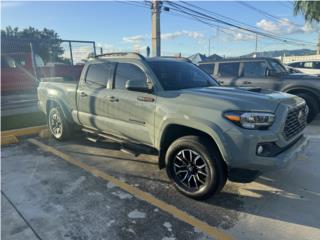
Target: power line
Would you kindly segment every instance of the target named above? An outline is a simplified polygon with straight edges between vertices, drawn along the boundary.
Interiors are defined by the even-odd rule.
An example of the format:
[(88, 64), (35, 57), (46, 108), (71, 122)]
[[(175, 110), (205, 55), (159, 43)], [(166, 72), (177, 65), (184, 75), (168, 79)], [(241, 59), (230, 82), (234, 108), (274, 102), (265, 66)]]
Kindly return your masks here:
[[(190, 8), (173, 2), (167, 1), (167, 2), (170, 6), (170, 8), (187, 15), (192, 16), (203, 22), (207, 23), (212, 21), (220, 24), (235, 28), (265, 37), (270, 38), (288, 43), (288, 44), (301, 45), (315, 45), (314, 43), (283, 37), (278, 36), (274, 34), (268, 33), (261, 31), (257, 31), (235, 24), (231, 23), (220, 18), (214, 17)], [(187, 4), (191, 5), (190, 3)]]
[(296, 23), (292, 22), (288, 20), (282, 19), (269, 13), (258, 8), (248, 3), (242, 1), (238, 1), (237, 3), (257, 12), (270, 19), (272, 19), (276, 21), (281, 23), (286, 22), (295, 26), (299, 27), (303, 27), (303, 26)]

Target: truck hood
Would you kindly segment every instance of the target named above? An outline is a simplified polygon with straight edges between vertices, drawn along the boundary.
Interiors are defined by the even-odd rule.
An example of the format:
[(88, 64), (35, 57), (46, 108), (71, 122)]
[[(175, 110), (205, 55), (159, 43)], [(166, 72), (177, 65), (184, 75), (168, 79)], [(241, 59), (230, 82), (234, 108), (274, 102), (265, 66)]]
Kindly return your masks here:
[(233, 110), (256, 111), (261, 111), (274, 112), (280, 103), (288, 105), (295, 105), (304, 100), (294, 95), (258, 88), (249, 88), (243, 87), (239, 88), (225, 87), (218, 86), (216, 87), (185, 89), (180, 91), (186, 96), (186, 102), (191, 101), (190, 104), (195, 104), (194, 101), (195, 100), (206, 105), (211, 104), (216, 107), (220, 106), (222, 110), (228, 110), (225, 108), (229, 108)]

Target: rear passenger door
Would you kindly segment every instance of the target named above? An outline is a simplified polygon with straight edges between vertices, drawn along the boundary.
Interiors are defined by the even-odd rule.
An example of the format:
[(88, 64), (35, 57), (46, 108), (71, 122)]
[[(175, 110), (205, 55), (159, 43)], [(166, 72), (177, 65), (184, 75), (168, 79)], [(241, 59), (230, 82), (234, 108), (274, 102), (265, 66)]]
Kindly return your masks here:
[(135, 141), (149, 145), (153, 145), (154, 139), (154, 116), (155, 112), (156, 96), (150, 93), (135, 91), (130, 91), (126, 89), (126, 82), (129, 80), (141, 81), (147, 83), (148, 77), (142, 69), (142, 67), (132, 63), (118, 63), (116, 67), (111, 97), (112, 101), (110, 104), (110, 116), (112, 119), (112, 125), (111, 127), (119, 137), (122, 137), (132, 141)]
[(243, 62), (241, 68), (242, 68), (240, 81), (238, 81), (238, 86), (254, 87), (258, 87), (266, 89), (274, 89), (275, 80), (274, 77), (269, 76), (268, 78), (267, 73), (267, 64), (266, 62), (262, 60), (263, 61), (253, 61)]
[(218, 64), (218, 69), (215, 75), (214, 74), (214, 78), (218, 80), (218, 81), (221, 85), (230, 86), (237, 86), (239, 78), (239, 69), (240, 63), (238, 62), (224, 62)]
[(114, 64), (110, 63), (93, 63), (88, 66), (86, 74), (84, 81), (80, 81), (77, 93), (78, 113), (78, 117), (81, 124), (89, 128), (96, 129), (102, 131), (108, 131), (109, 127), (109, 104), (108, 97), (111, 90), (107, 88), (107, 83), (110, 77), (114, 67)]

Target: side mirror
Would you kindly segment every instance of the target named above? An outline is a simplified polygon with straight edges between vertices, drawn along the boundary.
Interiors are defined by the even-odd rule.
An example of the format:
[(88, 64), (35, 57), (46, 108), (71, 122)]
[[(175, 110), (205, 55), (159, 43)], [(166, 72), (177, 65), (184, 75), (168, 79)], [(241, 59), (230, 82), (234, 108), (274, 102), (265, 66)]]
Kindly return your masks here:
[(141, 81), (137, 80), (128, 80), (125, 85), (127, 90), (131, 91), (135, 91), (142, 92), (151, 93), (153, 91), (152, 87), (148, 86), (146, 82)]

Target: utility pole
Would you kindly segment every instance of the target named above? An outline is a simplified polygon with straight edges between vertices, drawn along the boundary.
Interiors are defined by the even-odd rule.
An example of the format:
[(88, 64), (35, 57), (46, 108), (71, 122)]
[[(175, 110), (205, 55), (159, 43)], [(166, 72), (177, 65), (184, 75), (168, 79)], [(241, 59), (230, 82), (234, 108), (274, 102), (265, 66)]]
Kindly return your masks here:
[(208, 58), (210, 56), (211, 42), (210, 38), (209, 40), (208, 51)]
[(256, 37), (255, 48), (255, 57), (257, 57), (257, 53), (258, 43), (258, 37), (256, 33)]
[(320, 31), (319, 34), (318, 38), (317, 51), (318, 56), (320, 53)]
[(161, 2), (157, 0), (153, 0), (152, 3), (152, 55), (155, 56), (160, 56), (161, 54), (161, 39), (160, 24), (160, 16), (161, 6)]

